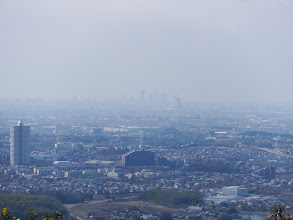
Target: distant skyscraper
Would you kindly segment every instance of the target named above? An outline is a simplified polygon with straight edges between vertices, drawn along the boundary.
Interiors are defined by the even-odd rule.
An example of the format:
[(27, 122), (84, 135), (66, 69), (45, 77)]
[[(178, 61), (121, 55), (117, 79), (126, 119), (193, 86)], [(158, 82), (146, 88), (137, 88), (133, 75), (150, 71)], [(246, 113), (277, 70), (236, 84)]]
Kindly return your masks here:
[(19, 121), (17, 126), (12, 126), (10, 129), (10, 166), (26, 165), (30, 165), (30, 127), (28, 126), (24, 126), (22, 122), (20, 121)]
[(145, 103), (145, 93), (143, 89), (140, 94), (140, 103), (143, 104)]
[(178, 96), (176, 99), (176, 107), (177, 109), (181, 109), (182, 105), (180, 96), (179, 98)]

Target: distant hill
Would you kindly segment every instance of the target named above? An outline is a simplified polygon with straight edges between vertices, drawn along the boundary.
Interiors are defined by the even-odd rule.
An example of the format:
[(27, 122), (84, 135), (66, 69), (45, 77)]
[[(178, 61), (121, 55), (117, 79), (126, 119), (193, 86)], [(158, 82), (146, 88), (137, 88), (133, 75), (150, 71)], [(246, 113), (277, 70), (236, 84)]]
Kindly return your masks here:
[(58, 211), (63, 213), (63, 218), (67, 220), (68, 219), (69, 220), (73, 219), (69, 214), (65, 207), (58, 201), (55, 199), (47, 196), (27, 195), (2, 194), (0, 194), (0, 210), (3, 210), (3, 208), (8, 208), (8, 209), (11, 213), (11, 217), (16, 217), (21, 219), (22, 220), (27, 220), (30, 211), (33, 211), (37, 213), (39, 219), (43, 216), (50, 215), (55, 212)]

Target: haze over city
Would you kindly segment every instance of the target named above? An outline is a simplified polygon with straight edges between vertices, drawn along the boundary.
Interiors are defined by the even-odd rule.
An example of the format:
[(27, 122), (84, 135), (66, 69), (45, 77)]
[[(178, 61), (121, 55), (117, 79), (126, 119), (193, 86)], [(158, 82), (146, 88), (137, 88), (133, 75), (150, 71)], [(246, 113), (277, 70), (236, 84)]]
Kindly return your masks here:
[(28, 0), (24, 1), (0, 0), (0, 219), (44, 220), (49, 219), (84, 220), (179, 220), (186, 219), (209, 220), (235, 220), (292, 219), (293, 207), (293, 29), (293, 0), (93, 0)]
[(141, 91), (165, 93), (172, 97), (181, 97), (183, 101), (266, 102), (291, 102), (293, 98), (292, 84), (293, 76), (293, 46), (292, 42), (293, 36), (293, 3), (288, 0), (265, 0), (253, 1), (249, 0), (199, 1), (186, 0), (154, 1), (112, 1), (30, 1), (0, 1), (0, 8), (0, 67), (1, 75), (0, 98), (32, 98), (37, 97), (53, 99), (71, 98), (76, 95), (79, 99), (90, 98), (119, 98), (123, 96), (137, 96)]

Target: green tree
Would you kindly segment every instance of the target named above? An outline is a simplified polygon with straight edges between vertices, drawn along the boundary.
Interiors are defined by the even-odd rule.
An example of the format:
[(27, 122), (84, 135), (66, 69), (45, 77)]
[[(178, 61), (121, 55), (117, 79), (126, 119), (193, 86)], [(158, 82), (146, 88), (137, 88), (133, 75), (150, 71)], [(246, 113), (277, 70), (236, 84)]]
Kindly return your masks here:
[(289, 213), (285, 210), (284, 206), (280, 205), (278, 205), (274, 207), (270, 215), (271, 216), (265, 219), (268, 220), (293, 220), (293, 216), (292, 218)]
[[(11, 214), (9, 214), (11, 218), (14, 216), (22, 220), (26, 219), (29, 220), (35, 220), (41, 218), (43, 216), (49, 216), (57, 210), (63, 213), (63, 218), (66, 218), (68, 220), (72, 220), (73, 218), (68, 212), (64, 206), (60, 202), (53, 198), (46, 196), (40, 196), (24, 194), (20, 195), (14, 194), (2, 194), (0, 201), (0, 208), (1, 212), (5, 208), (7, 208)], [(38, 214), (39, 218), (33, 215), (34, 213)], [(35, 212), (31, 214), (29, 212), (33, 210)], [(3, 215), (0, 219), (4, 219)], [(6, 219), (10, 219), (7, 216)], [(0, 215), (1, 216), (2, 212)]]
[(127, 210), (130, 211), (137, 211), (142, 212), (139, 207), (132, 205), (131, 206), (127, 206)]
[(9, 216), (10, 213), (8, 209), (6, 208), (4, 208), (3, 211), (2, 215), (0, 217), (6, 220), (7, 219), (11, 219), (10, 214)]
[(160, 220), (172, 220), (173, 219), (170, 213), (166, 212), (162, 213), (159, 217)]
[[(63, 219), (63, 215), (62, 212), (59, 212), (58, 211), (54, 212), (51, 216), (44, 216), (40, 219), (45, 220), (50, 220)], [(0, 218), (6, 220), (11, 219), (10, 215), (10, 211), (6, 208), (4, 208), (2, 214), (1, 216), (0, 214)], [(37, 217), (37, 213), (36, 213), (32, 211), (29, 214), (29, 220), (35, 220)], [(13, 217), (13, 220), (20, 220), (19, 218)]]
[(224, 213), (221, 214), (217, 216), (217, 220), (232, 220), (233, 219), (231, 215)]
[(29, 220), (34, 220), (38, 217), (36, 212), (30, 211), (29, 218)]
[(156, 190), (152, 190), (141, 192), (138, 196), (139, 200), (146, 201), (151, 201), (158, 204), (168, 206), (173, 206), (171, 205), (177, 206), (196, 205), (202, 202), (202, 198), (200, 194), (189, 192), (183, 192), (171, 190), (163, 190), (160, 189)]

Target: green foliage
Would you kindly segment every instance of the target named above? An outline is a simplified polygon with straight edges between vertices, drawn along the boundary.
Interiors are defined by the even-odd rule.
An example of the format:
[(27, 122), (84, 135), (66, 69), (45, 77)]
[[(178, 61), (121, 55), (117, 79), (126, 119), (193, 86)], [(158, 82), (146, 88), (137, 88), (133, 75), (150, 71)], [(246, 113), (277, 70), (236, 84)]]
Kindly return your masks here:
[[(39, 216), (48, 216), (52, 214), (52, 213), (56, 213), (56, 209), (61, 211), (66, 219), (72, 219), (65, 207), (61, 203), (54, 199), (46, 196), (21, 195), (16, 195), (7, 194), (1, 195), (0, 204), (0, 209), (6, 208), (15, 216), (16, 216), (22, 220), (33, 220), (37, 219), (37, 212)], [(31, 211), (34, 210), (34, 212)], [(10, 218), (5, 218), (8, 219)]]
[(30, 194), (35, 195), (46, 195), (54, 198), (58, 200), (63, 204), (69, 204), (82, 203), (87, 199), (92, 199), (92, 196), (90, 195), (86, 195), (79, 192), (75, 192), (59, 191), (54, 190), (46, 191), (35, 190), (31, 190), (30, 193)]
[(138, 194), (138, 195), (139, 200), (147, 201), (151, 201), (157, 204), (168, 206), (181, 206), (192, 205), (196, 205), (202, 202), (202, 198), (200, 194), (189, 192), (183, 192), (167, 190), (148, 190), (150, 191), (145, 191)]
[(130, 211), (137, 211), (142, 212), (139, 207), (131, 205), (132, 206), (127, 206), (127, 210)]
[(195, 171), (210, 172), (229, 173), (233, 173), (238, 172), (238, 168), (237, 168), (233, 166), (229, 163), (220, 161), (208, 161), (202, 160), (204, 161), (194, 162), (194, 163), (190, 165), (188, 169), (191, 171)]
[(105, 199), (110, 199), (111, 197), (110, 198), (111, 193), (107, 191), (104, 191), (103, 194)]
[(6, 208), (4, 208), (3, 211), (2, 215), (0, 217), (4, 219), (10, 219), (11, 218), (9, 214), (10, 214), (9, 210)]
[[(62, 212), (58, 212), (58, 211), (54, 213), (49, 217), (48, 216), (44, 216), (40, 219), (44, 220), (48, 220), (63, 219), (63, 215)], [(7, 208), (5, 208), (3, 209), (3, 213), (4, 214), (0, 215), (0, 218), (3, 218), (4, 220), (9, 219), (11, 219), (10, 214), (9, 216), (10, 212)], [(35, 220), (37, 217), (37, 213), (36, 213), (32, 211), (30, 211), (29, 218), (29, 220)], [(20, 220), (19, 218), (13, 217), (13, 220)]]
[(63, 219), (63, 215), (62, 212), (55, 211), (57, 212), (53, 213), (50, 217), (48, 216), (44, 216), (40, 219), (45, 220), (50, 220), (59, 219)]
[(232, 220), (233, 219), (231, 215), (224, 213), (221, 214), (217, 216), (217, 220)]
[(269, 210), (269, 208), (267, 207), (268, 206), (260, 202), (257, 203), (253, 203), (252, 205), (244, 204), (242, 204), (240, 209), (241, 211), (250, 212), (268, 212)]
[(36, 212), (30, 211), (29, 218), (29, 220), (34, 220), (38, 217)]
[(173, 219), (170, 213), (166, 212), (162, 213), (159, 217), (159, 220), (172, 220)]
[(228, 208), (224, 211), (228, 214), (238, 213), (237, 209), (234, 207), (230, 207)]
[(56, 211), (56, 212), (51, 215), (51, 217), (55, 218), (56, 219), (63, 219), (62, 215), (63, 217), (63, 213), (61, 212)]
[(293, 216), (292, 218), (290, 215), (285, 209), (282, 205), (278, 205), (274, 207), (271, 213), (270, 217), (266, 218), (266, 220), (293, 220)]

